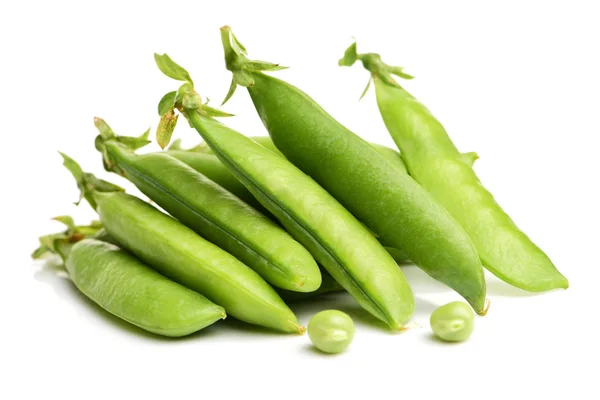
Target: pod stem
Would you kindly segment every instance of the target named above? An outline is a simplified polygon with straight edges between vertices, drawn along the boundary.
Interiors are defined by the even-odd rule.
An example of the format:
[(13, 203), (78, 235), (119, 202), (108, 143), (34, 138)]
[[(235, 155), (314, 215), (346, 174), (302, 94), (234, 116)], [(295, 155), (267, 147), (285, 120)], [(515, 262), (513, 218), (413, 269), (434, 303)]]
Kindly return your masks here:
[(72, 247), (76, 242), (86, 238), (95, 236), (102, 227), (101, 221), (93, 221), (88, 225), (75, 225), (73, 218), (69, 216), (59, 216), (52, 219), (66, 225), (66, 230), (56, 233), (43, 236), (39, 238), (40, 246), (31, 254), (32, 258), (37, 259), (44, 257), (49, 254), (59, 254), (64, 261), (67, 257)]
[(362, 93), (361, 98), (365, 95), (368, 90), (373, 79), (378, 79), (387, 84), (394, 87), (401, 88), (400, 84), (394, 79), (393, 75), (400, 78), (409, 80), (414, 78), (413, 76), (408, 74), (403, 71), (403, 67), (389, 65), (383, 62), (380, 55), (376, 53), (366, 53), (362, 54), (357, 52), (357, 45), (355, 41), (347, 48), (342, 58), (338, 61), (338, 65), (343, 66), (351, 66), (357, 61), (361, 61), (364, 68), (368, 70), (371, 74), (371, 77), (368, 82), (366, 87)]
[(107, 148), (106, 143), (111, 141), (123, 148), (133, 152), (145, 146), (151, 142), (148, 139), (150, 132), (150, 128), (141, 135), (137, 137), (133, 137), (116, 135), (112, 129), (103, 119), (94, 116), (94, 124), (98, 130), (99, 133), (95, 140), (95, 146), (98, 151), (102, 153), (104, 166), (106, 170), (121, 174), (122, 172), (118, 166), (110, 156)]
[(74, 160), (62, 152), (60, 153), (63, 158), (63, 165), (70, 171), (77, 183), (77, 185), (80, 191), (80, 196), (78, 200), (75, 204), (78, 205), (84, 197), (91, 207), (95, 209), (97, 208), (96, 201), (94, 195), (97, 192), (112, 192), (125, 191), (122, 188), (109, 182), (100, 179), (93, 175), (94, 174), (84, 172), (79, 164)]
[(193, 113), (197, 113), (206, 117), (228, 117), (233, 115), (215, 108), (208, 106), (208, 100), (203, 103), (200, 95), (195, 89), (194, 85), (189, 73), (182, 67), (176, 63), (166, 54), (159, 55), (155, 53), (154, 58), (159, 69), (167, 76), (173, 79), (184, 82), (178, 90), (169, 92), (163, 96), (159, 102), (158, 109), (160, 120), (156, 133), (156, 138), (159, 145), (163, 150), (170, 142), (180, 114), (189, 120), (189, 115)]
[(232, 72), (232, 79), (229, 90), (221, 105), (225, 104), (233, 95), (238, 85), (246, 87), (250, 87), (254, 85), (253, 73), (259, 73), (263, 71), (273, 71), (282, 70), (288, 68), (278, 64), (262, 61), (248, 59), (246, 49), (239, 41), (233, 33), (229, 26), (224, 26), (220, 28), (221, 39), (223, 46), (226, 69)]

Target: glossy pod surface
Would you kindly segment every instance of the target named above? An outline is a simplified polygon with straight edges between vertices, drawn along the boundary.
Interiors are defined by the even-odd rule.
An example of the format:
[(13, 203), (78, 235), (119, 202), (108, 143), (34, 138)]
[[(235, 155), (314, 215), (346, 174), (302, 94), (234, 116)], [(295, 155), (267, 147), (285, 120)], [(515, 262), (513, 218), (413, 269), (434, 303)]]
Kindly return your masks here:
[(190, 112), (185, 116), (212, 148), (220, 159), (266, 208), (274, 214), (292, 235), (306, 247), (320, 264), (368, 311), (394, 329), (400, 329), (413, 313), (414, 299), (408, 283), (392, 258), (367, 229), (320, 186), (286, 160), (246, 137), (211, 118), (205, 117), (196, 112)]
[(441, 124), (425, 106), (403, 89), (385, 84), (379, 79), (375, 79), (378, 106), (386, 126), (399, 148), (404, 161), (413, 177), (437, 199), (459, 222), (472, 238), (484, 266), (501, 279), (524, 290), (539, 291), (568, 287), (568, 281), (556, 268), (546, 254), (523, 233), (497, 203), (490, 192), (486, 190), (471, 167), (464, 162), (462, 157)]
[[(398, 151), (395, 150), (386, 146), (374, 143), (369, 143), (373, 148), (391, 163), (403, 171), (407, 173), (407, 169), (402, 160)], [(276, 147), (272, 140), (270, 136), (251, 136), (250, 138), (264, 147), (284, 157), (285, 157), (283, 153)], [(214, 154), (211, 148), (207, 145), (202, 147), (201, 151), (207, 154)]]
[(254, 197), (231, 173), (219, 160), (216, 156), (212, 154), (192, 151), (178, 150), (168, 150), (168, 154), (178, 159), (235, 195), (243, 201), (261, 211), (265, 210)]
[(416, 264), (431, 276), (453, 288), (467, 300), (477, 312), (484, 312), (486, 291), (482, 265), (472, 242), (464, 230), (440, 203), (406, 173), (398, 173), (398, 168), (394, 167), (368, 143), (341, 125), (306, 94), (293, 86), (263, 73), (253, 73), (254, 84), (248, 90), (259, 115), (278, 149), (293, 163), (319, 183), (372, 231), (388, 246), (400, 249)]
[(268, 218), (217, 184), (180, 161), (165, 153), (152, 153), (138, 156), (113, 141), (107, 141), (106, 148), (110, 158), (140, 190), (171, 215), (203, 237), (234, 256), (253, 269), (266, 280), (275, 286), (292, 291), (310, 292), (319, 288), (321, 281), (320, 271), (315, 261), (308, 251), (283, 229)]
[[(388, 147), (372, 143), (371, 145), (393, 165), (400, 169), (404, 173), (408, 173), (400, 157), (399, 152)], [(251, 139), (266, 148), (274, 152), (282, 157), (285, 157), (275, 146), (272, 140), (269, 136), (252, 136)], [(386, 246), (386, 249), (398, 263), (404, 263), (408, 261), (408, 257), (400, 250), (395, 248)], [(210, 155), (213, 156), (214, 152), (209, 146), (203, 143), (205, 145), (200, 147), (202, 152), (206, 155)], [(221, 164), (220, 167), (228, 171), (226, 167)], [(248, 192), (248, 196), (254, 197)], [(192, 151), (188, 151), (189, 153), (193, 153)], [(220, 184), (217, 180), (216, 182)]]
[(143, 329), (160, 335), (177, 337), (187, 335), (202, 329), (225, 317), (225, 309), (216, 305), (203, 296), (172, 281), (148, 267), (126, 252), (111, 244), (91, 239), (85, 239), (75, 244), (66, 260), (66, 267), (72, 280), (79, 290), (105, 310)]
[(106, 193), (94, 192), (94, 198), (97, 204), (97, 211), (106, 230), (112, 236), (125, 248), (166, 276), (204, 295), (217, 304), (223, 306), (228, 314), (243, 321), (287, 332), (304, 333), (304, 328), (299, 325), (295, 316), (279, 296), (258, 274), (228, 253), (207, 241), (185, 226), (146, 203), (134, 197), (121, 192)]

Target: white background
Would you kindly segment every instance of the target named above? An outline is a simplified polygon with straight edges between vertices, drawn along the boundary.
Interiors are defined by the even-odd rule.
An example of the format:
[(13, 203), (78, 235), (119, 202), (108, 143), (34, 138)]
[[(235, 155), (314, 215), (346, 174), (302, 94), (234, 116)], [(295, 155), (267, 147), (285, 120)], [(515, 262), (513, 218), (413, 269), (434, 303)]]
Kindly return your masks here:
[[(594, 1), (492, 2), (365, 1), (361, 2), (255, 1), (68, 2), (56, 0), (3, 2), (0, 8), (1, 217), (2, 275), (0, 279), (0, 398), (94, 399), (99, 398), (417, 398), (500, 398), (523, 399), (559, 397), (597, 400), (599, 240), (598, 154), (600, 77), (598, 12)], [(355, 35), (360, 51), (375, 51), (417, 77), (404, 86), (425, 103), (444, 124), (461, 150), (479, 152), (476, 171), (511, 216), (549, 255), (571, 282), (569, 290), (537, 295), (527, 295), (490, 277), (489, 290), (492, 306), (487, 317), (478, 319), (472, 340), (456, 346), (432, 340), (427, 320), (433, 308), (459, 297), (412, 267), (404, 268), (418, 300), (414, 321), (424, 326), (402, 334), (391, 334), (360, 312), (349, 297), (337, 296), (294, 308), (303, 324), (320, 308), (341, 308), (354, 316), (357, 332), (353, 346), (341, 356), (324, 356), (313, 351), (307, 338), (265, 332), (228, 321), (183, 340), (164, 340), (125, 326), (81, 296), (54, 264), (33, 263), (29, 258), (38, 236), (61, 228), (49, 218), (63, 214), (74, 214), (81, 223), (94, 217), (88, 205), (72, 206), (78, 195), (73, 180), (61, 165), (58, 149), (79, 160), (85, 169), (124, 185), (120, 178), (104, 173), (93, 143), (96, 132), (92, 122), (94, 115), (104, 118), (119, 134), (136, 135), (157, 123), (156, 104), (162, 95), (177, 86), (155, 68), (152, 52), (166, 52), (190, 71), (200, 93), (219, 105), (231, 80), (224, 66), (218, 27), (230, 24), (252, 57), (293, 67), (276, 75), (302, 88), (345, 125), (368, 140), (392, 144), (379, 117), (372, 92), (357, 102), (368, 76), (361, 67), (339, 69), (336, 62)], [(265, 134), (245, 91), (240, 89), (225, 109), (238, 115), (226, 123), (249, 135)], [(200, 140), (183, 122), (176, 133), (191, 146)]]

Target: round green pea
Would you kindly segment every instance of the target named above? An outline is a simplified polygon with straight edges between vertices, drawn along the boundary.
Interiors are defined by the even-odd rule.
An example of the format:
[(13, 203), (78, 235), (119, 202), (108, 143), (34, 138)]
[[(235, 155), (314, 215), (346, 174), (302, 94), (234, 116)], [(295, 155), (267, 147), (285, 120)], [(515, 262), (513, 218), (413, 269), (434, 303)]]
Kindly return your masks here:
[(315, 314), (311, 319), (308, 325), (308, 335), (315, 347), (324, 352), (329, 353), (339, 353), (344, 351), (351, 343), (353, 339), (355, 330), (353, 321), (346, 313), (336, 310), (326, 310)]
[(453, 342), (459, 342), (468, 339), (472, 333), (474, 328), (474, 315), (471, 307), (467, 304), (459, 301), (455, 301), (440, 307), (433, 312), (430, 319), (430, 324), (434, 334), (443, 340)]

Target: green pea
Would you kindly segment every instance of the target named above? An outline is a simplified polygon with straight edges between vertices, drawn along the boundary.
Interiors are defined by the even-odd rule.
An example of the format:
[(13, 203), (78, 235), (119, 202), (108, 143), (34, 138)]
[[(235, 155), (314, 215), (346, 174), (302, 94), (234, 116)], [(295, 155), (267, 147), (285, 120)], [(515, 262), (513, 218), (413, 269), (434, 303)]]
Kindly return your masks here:
[(466, 340), (470, 337), (474, 329), (474, 315), (471, 308), (465, 303), (458, 301), (452, 302), (440, 307), (433, 312), (430, 318), (430, 322), (431, 328), (436, 336), (443, 340), (453, 342), (458, 342)]
[(410, 260), (434, 278), (448, 285), (464, 297), (478, 313), (484, 312), (486, 287), (482, 265), (473, 242), (460, 225), (438, 201), (411, 177), (393, 165), (367, 142), (338, 122), (304, 92), (292, 85), (260, 71), (272, 71), (276, 66), (248, 59), (245, 52), (239, 51), (238, 41), (227, 26), (221, 30), (227, 68), (233, 73), (233, 88), (238, 84), (246, 87), (260, 118), (277, 148), (297, 167), (312, 178), (373, 232), (383, 245), (402, 250)]
[(536, 292), (569, 287), (568, 280), (558, 270), (547, 255), (522, 231), (500, 206), (489, 191), (485, 188), (472, 168), (472, 163), (477, 157), (476, 153), (461, 154), (440, 122), (426, 107), (399, 84), (392, 75), (411, 79), (398, 67), (393, 67), (384, 63), (376, 53), (356, 54), (356, 44), (352, 44), (341, 61), (340, 65), (351, 65), (359, 59), (365, 68), (370, 71), (375, 88), (378, 107), (387, 129), (400, 150), (402, 158), (411, 176), (439, 201), (459, 223), (472, 240), (484, 266), (494, 274), (508, 283), (525, 290)]
[(308, 325), (308, 335), (315, 347), (324, 352), (333, 354), (343, 352), (351, 343), (353, 339), (355, 330), (353, 321), (348, 315), (343, 312), (336, 310), (326, 310), (318, 313), (311, 318)]

